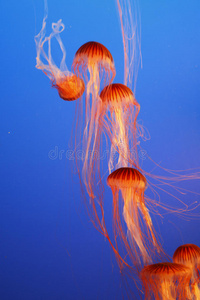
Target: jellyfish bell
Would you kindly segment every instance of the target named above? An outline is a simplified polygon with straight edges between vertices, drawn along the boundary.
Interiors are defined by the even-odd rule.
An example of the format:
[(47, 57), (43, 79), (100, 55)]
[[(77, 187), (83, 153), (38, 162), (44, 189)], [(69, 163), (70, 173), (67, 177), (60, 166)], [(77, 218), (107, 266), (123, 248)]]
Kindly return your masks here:
[(147, 182), (145, 177), (136, 169), (135, 169), (127, 167), (125, 168), (121, 168), (116, 170), (109, 175), (107, 179), (107, 185), (111, 187), (112, 188), (121, 188), (119, 189), (127, 188), (131, 188), (135, 189), (139, 191), (143, 191), (145, 190), (147, 186)]
[(73, 74), (71, 74), (64, 77), (65, 78), (58, 79), (55, 83), (52, 84), (58, 91), (60, 98), (67, 101), (72, 101), (76, 100), (82, 96), (84, 92), (85, 88), (85, 85), (82, 79)]
[(143, 285), (145, 292), (145, 299), (166, 300), (179, 300), (188, 299), (188, 292), (191, 273), (190, 268), (180, 264), (173, 263), (167, 262), (163, 262), (165, 263), (160, 263), (148, 265), (143, 268), (140, 275)]
[(74, 58), (72, 66), (75, 72), (82, 76), (84, 75), (86, 80), (88, 80), (86, 71), (88, 70), (90, 74), (90, 77), (93, 77), (93, 80), (96, 81), (95, 84), (100, 84), (99, 79), (98, 77), (103, 75), (102, 73), (104, 70), (104, 75), (109, 78), (109, 81), (112, 81), (114, 78), (116, 73), (113, 58), (110, 52), (105, 46), (100, 43), (94, 41), (90, 41), (82, 45), (77, 51)]
[(100, 97), (104, 105), (109, 105), (113, 107), (120, 105), (126, 106), (130, 104), (131, 103), (137, 107), (138, 112), (139, 114), (140, 106), (137, 102), (133, 93), (130, 88), (123, 84), (119, 83), (113, 83), (113, 84), (106, 86), (101, 92)]
[[(47, 5), (45, 1), (46, 8), (41, 31), (35, 37), (36, 49), (37, 53), (36, 60), (36, 68), (41, 70), (48, 76), (52, 83), (52, 86), (57, 89), (60, 97), (64, 100), (72, 101), (77, 99), (81, 97), (85, 89), (84, 83), (82, 79), (78, 78), (78, 76), (69, 71), (67, 67), (65, 62), (66, 54), (65, 48), (61, 39), (60, 34), (64, 29), (65, 27), (61, 19), (56, 23), (52, 23), (52, 31), (50, 35), (46, 37), (46, 29), (47, 9)], [(53, 37), (56, 39), (60, 47), (62, 55), (62, 59), (59, 67), (53, 62), (51, 45)], [(49, 46), (48, 47), (48, 51), (45, 52), (45, 45)]]
[(161, 280), (166, 279), (170, 279), (174, 277), (172, 276), (177, 276), (187, 274), (187, 275), (190, 274), (190, 269), (180, 264), (168, 262), (161, 262), (163, 263), (152, 264), (144, 267), (142, 271), (141, 272), (141, 276), (147, 277), (155, 279), (159, 278), (158, 279), (158, 281), (161, 277)]
[(191, 244), (186, 244), (178, 247), (174, 253), (173, 258), (174, 263), (179, 263), (184, 265), (190, 268), (191, 270), (191, 295), (192, 299), (194, 298), (195, 300), (200, 299), (200, 280), (199, 276), (200, 266), (200, 249), (197, 245)]
[(196, 266), (200, 264), (200, 249), (197, 245), (191, 244), (186, 244), (178, 247), (174, 253), (173, 257), (173, 261), (177, 263), (180, 263), (186, 265), (190, 267), (192, 266), (192, 267)]
[[(108, 186), (110, 186), (113, 194), (113, 219), (115, 240), (117, 244), (117, 236), (120, 236), (124, 246), (134, 265), (138, 267), (140, 265), (150, 263), (152, 262), (152, 256), (155, 252), (160, 253), (162, 249), (157, 240), (154, 231), (150, 215), (146, 206), (144, 194), (147, 184), (146, 178), (142, 174), (141, 172), (136, 169), (128, 167), (123, 167), (114, 171), (108, 176), (107, 181)], [(123, 222), (120, 215), (119, 196), (119, 191), (121, 192), (123, 204), (123, 218), (127, 228), (126, 230), (124, 229)]]

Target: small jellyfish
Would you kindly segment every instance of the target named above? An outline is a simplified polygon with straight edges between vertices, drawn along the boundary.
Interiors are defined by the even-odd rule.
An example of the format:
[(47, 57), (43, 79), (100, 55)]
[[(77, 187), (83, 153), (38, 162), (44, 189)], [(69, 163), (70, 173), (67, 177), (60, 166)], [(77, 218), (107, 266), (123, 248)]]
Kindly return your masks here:
[(174, 253), (173, 258), (174, 263), (179, 263), (184, 265), (190, 268), (192, 273), (191, 274), (191, 299), (197, 300), (200, 299), (200, 280), (199, 276), (200, 266), (200, 248), (197, 246), (193, 244), (186, 244), (178, 247)]
[(65, 77), (55, 80), (55, 83), (52, 83), (53, 85), (58, 91), (60, 98), (67, 101), (72, 101), (76, 100), (82, 96), (85, 89), (84, 82), (74, 74), (70, 74), (72, 75), (63, 76)]
[[(146, 206), (144, 194), (147, 185), (146, 178), (136, 169), (125, 167), (116, 170), (109, 175), (107, 179), (107, 183), (111, 188), (113, 195), (113, 220), (115, 241), (117, 245), (117, 236), (121, 240), (133, 264), (137, 267), (144, 263), (144, 264), (151, 263), (152, 259), (151, 255), (157, 251), (157, 253), (162, 252), (162, 248), (157, 241), (149, 212)], [(127, 228), (125, 228), (120, 216), (121, 207), (119, 197), (119, 191), (121, 191), (123, 203), (123, 218)], [(120, 247), (116, 246), (117, 250)]]
[(190, 268), (180, 264), (167, 262), (163, 263), (159, 263), (145, 266), (141, 272), (141, 279), (143, 284), (145, 295), (145, 299), (150, 300), (150, 299), (161, 300), (179, 300), (188, 299), (188, 289), (190, 280), (191, 272)]
[[(64, 46), (60, 37), (60, 33), (65, 29), (64, 25), (60, 19), (57, 23), (52, 23), (52, 32), (49, 36), (45, 36), (46, 32), (47, 7), (46, 0), (45, 3), (45, 13), (43, 21), (42, 28), (38, 35), (35, 36), (36, 49), (37, 53), (36, 62), (36, 68), (41, 70), (48, 76), (52, 83), (52, 86), (57, 89), (60, 97), (64, 100), (71, 101), (76, 100), (81, 97), (85, 90), (85, 86), (83, 80), (68, 70), (65, 61), (66, 56), (66, 52)], [(51, 42), (52, 38), (56, 38), (61, 50), (62, 54), (62, 59), (59, 67), (54, 63), (51, 52)], [(44, 47), (47, 42), (48, 46), (48, 53), (45, 52)]]

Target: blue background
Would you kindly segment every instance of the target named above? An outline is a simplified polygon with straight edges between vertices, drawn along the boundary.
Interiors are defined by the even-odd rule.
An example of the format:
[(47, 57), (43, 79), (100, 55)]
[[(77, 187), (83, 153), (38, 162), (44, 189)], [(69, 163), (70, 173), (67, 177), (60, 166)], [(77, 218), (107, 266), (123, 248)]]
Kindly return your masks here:
[[(86, 214), (81, 196), (78, 179), (71, 175), (71, 162), (63, 158), (49, 159), (49, 152), (57, 147), (59, 151), (68, 150), (75, 109), (75, 104), (62, 101), (55, 90), (51, 89), (49, 79), (40, 71), (35, 68), (35, 50), (34, 37), (41, 28), (43, 16), (43, 0), (1, 1), (0, 7), (1, 23), (1, 98), (0, 183), (0, 299), (88, 299), (121, 299), (127, 297), (112, 250), (106, 241), (93, 227)], [(142, 148), (157, 162), (161, 163), (164, 167), (174, 169), (186, 169), (200, 167), (200, 97), (200, 33), (199, 29), (200, 7), (200, 0), (178, 0), (148, 1), (140, 0), (142, 48), (143, 68), (139, 72), (136, 93), (136, 97), (141, 106), (140, 118), (151, 134), (151, 140), (142, 144)], [(50, 24), (62, 18), (66, 28), (61, 36), (67, 51), (67, 64), (70, 69), (75, 51), (85, 42), (95, 40), (104, 44), (111, 52), (114, 58), (117, 72), (115, 82), (123, 82), (123, 51), (120, 26), (115, 1), (79, 0), (57, 1), (49, 0), (48, 34), (50, 31)], [(168, 215), (163, 218), (153, 217), (155, 226), (163, 238), (163, 247), (171, 257), (175, 249), (182, 243), (194, 243), (200, 246), (200, 219), (187, 221), (179, 218), (175, 215)], [(112, 197), (110, 189), (106, 187), (105, 196), (105, 206), (108, 228), (111, 232), (111, 221)], [(199, 181), (185, 183), (184, 188), (200, 193)], [(200, 200), (198, 194), (189, 194), (181, 197), (186, 204)], [(150, 170), (149, 160), (143, 160), (144, 170)], [(162, 194), (162, 202), (167, 203), (168, 195)], [(135, 289), (136, 300), (140, 298)]]

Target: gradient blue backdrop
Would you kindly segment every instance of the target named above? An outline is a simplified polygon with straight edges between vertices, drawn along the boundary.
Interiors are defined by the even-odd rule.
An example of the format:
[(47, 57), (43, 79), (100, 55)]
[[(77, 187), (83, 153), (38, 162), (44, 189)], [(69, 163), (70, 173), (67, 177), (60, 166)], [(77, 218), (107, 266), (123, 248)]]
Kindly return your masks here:
[[(0, 182), (0, 300), (16, 299), (46, 299), (50, 300), (59, 299), (122, 299), (122, 295), (126, 298), (114, 256), (108, 244), (90, 223), (84, 209), (77, 178), (71, 176), (71, 162), (63, 158), (49, 159), (49, 152), (56, 149), (68, 151), (75, 106), (75, 103), (66, 103), (59, 98), (56, 90), (50, 88), (50, 82), (46, 76), (35, 68), (35, 52), (34, 35), (40, 31), (43, 15), (43, 0), (21, 1), (8, 0), (0, 2), (1, 30), (1, 97)], [(200, 12), (200, 0), (176, 0), (150, 1), (140, 0), (143, 68), (139, 72), (136, 93), (136, 97), (141, 106), (140, 116), (151, 135), (151, 140), (142, 144), (143, 149), (156, 161), (168, 168), (181, 169), (200, 167), (200, 100), (200, 32), (199, 28)], [(123, 82), (123, 52), (120, 26), (115, 1), (99, 0), (48, 0), (49, 11), (48, 26), (62, 17), (66, 29), (61, 35), (67, 51), (67, 64), (70, 68), (75, 51), (85, 42), (95, 40), (106, 45), (113, 55), (117, 71), (116, 82)], [(185, 221), (169, 214), (161, 219), (154, 216), (154, 223), (163, 238), (164, 249), (171, 255), (180, 244), (190, 242), (200, 246), (200, 220)], [(106, 187), (105, 198), (106, 215), (111, 217), (112, 199), (110, 190)], [(185, 187), (200, 193), (199, 181), (186, 183)], [(200, 196), (190, 194), (183, 197), (184, 202), (189, 203), (200, 200)], [(147, 159), (143, 161), (143, 168), (151, 170)], [(111, 232), (111, 220), (107, 217), (108, 228)], [(168, 199), (167, 195), (162, 195), (162, 200), (166, 203)], [(136, 300), (140, 298), (135, 290)]]

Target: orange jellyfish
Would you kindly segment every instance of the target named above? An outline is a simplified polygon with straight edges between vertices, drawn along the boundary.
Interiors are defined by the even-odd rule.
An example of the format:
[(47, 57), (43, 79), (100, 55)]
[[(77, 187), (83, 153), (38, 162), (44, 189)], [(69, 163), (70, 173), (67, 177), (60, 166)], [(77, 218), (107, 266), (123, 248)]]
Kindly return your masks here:
[[(147, 184), (145, 177), (137, 170), (132, 168), (125, 167), (116, 170), (109, 175), (107, 179), (107, 184), (111, 187), (113, 196), (113, 215), (114, 233), (116, 245), (116, 249), (119, 249), (117, 241), (118, 237), (122, 241), (129, 256), (134, 265), (139, 268), (142, 263), (146, 264), (152, 262), (152, 254), (156, 252), (160, 254), (163, 250), (157, 241), (149, 212), (146, 206), (144, 194)], [(125, 224), (121, 219), (121, 207), (119, 197), (119, 190), (121, 192), (123, 204), (123, 211), (122, 213)]]
[(180, 264), (165, 262), (166, 263), (161, 263), (145, 266), (141, 272), (141, 278), (143, 285), (145, 293), (145, 299), (148, 300), (152, 299), (159, 300), (179, 300), (188, 299), (188, 289), (190, 280), (191, 272), (190, 268)]
[[(102, 131), (109, 138), (110, 142), (110, 148), (109, 153), (110, 153), (108, 165), (109, 173), (114, 169), (127, 166), (139, 167), (139, 164), (137, 150), (137, 140), (140, 136), (145, 139), (145, 135), (142, 126), (139, 126), (136, 121), (140, 110), (140, 106), (136, 100), (134, 95), (130, 88), (122, 84), (118, 83), (106, 86), (101, 92), (100, 97), (102, 101), (100, 110), (99, 123), (100, 132), (99, 134), (100, 136)], [(115, 157), (116, 151), (118, 154), (118, 158), (117, 163)]]
[(179, 263), (184, 265), (190, 268), (192, 273), (191, 274), (191, 299), (197, 300), (200, 299), (200, 280), (199, 276), (200, 264), (200, 248), (197, 246), (193, 244), (186, 244), (177, 248), (173, 256), (173, 260), (175, 263)]
[[(81, 127), (82, 129), (81, 135), (79, 140), (82, 144), (83, 154), (82, 178), (88, 194), (91, 199), (96, 196), (94, 191), (101, 180), (98, 170), (97, 171), (95, 165), (99, 157), (100, 153), (96, 151), (96, 146), (98, 142), (98, 124), (99, 112), (101, 101), (99, 94), (100, 88), (102, 88), (113, 81), (116, 72), (112, 55), (106, 47), (100, 43), (91, 41), (86, 43), (79, 48), (76, 53), (73, 62), (72, 67), (76, 75), (85, 81), (86, 91), (85, 104), (84, 110), (81, 102), (80, 114), (77, 117), (77, 122), (76, 126), (79, 131)], [(80, 115), (83, 114), (83, 109), (84, 111), (84, 120), (82, 125)], [(78, 133), (76, 135), (75, 149), (78, 145), (77, 139)], [(103, 188), (99, 188), (100, 192)]]
[[(35, 36), (36, 49), (37, 53), (36, 62), (36, 68), (41, 70), (50, 78), (53, 87), (57, 89), (60, 97), (64, 100), (71, 101), (76, 100), (81, 97), (85, 89), (84, 82), (74, 74), (68, 70), (65, 61), (66, 56), (66, 52), (64, 46), (60, 37), (60, 33), (64, 30), (64, 25), (60, 19), (57, 23), (52, 23), (52, 32), (49, 36), (45, 36), (46, 30), (47, 8), (47, 4), (45, 0), (45, 13), (43, 21), (42, 28), (38, 35)], [(51, 52), (51, 42), (52, 38), (56, 38), (61, 50), (62, 54), (62, 59), (59, 67), (57, 67), (53, 60)], [(48, 46), (48, 54), (44, 51), (44, 46), (47, 42)]]

